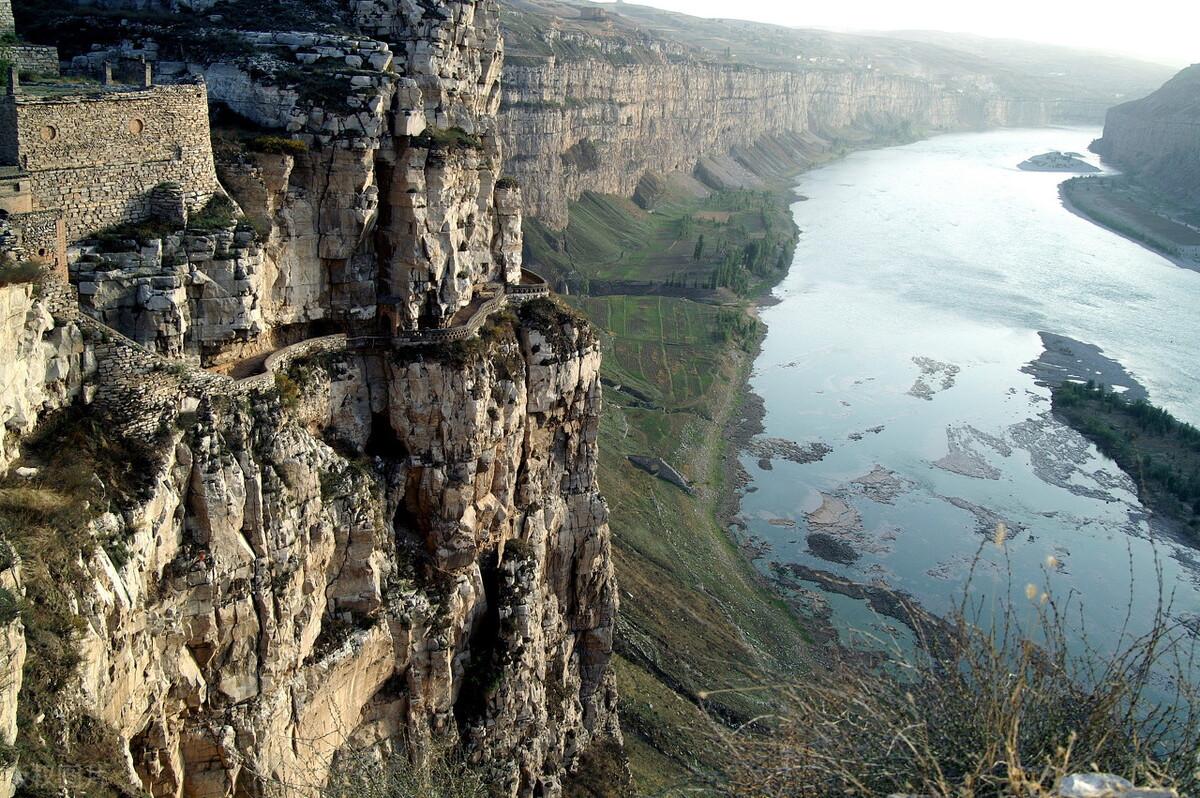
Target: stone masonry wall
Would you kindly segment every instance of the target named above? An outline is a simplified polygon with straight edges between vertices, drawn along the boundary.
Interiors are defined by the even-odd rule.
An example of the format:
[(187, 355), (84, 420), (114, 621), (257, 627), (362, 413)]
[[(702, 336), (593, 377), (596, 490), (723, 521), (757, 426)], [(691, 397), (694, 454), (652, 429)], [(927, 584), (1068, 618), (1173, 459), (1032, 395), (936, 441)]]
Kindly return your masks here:
[[(31, 72), (43, 75), (58, 75), (60, 71), (57, 49), (53, 47), (33, 45), (0, 45), (0, 61), (6, 61), (16, 65), (23, 72)], [(0, 20), (2, 20), (2, 12), (0, 12)]]
[(68, 242), (74, 242), (83, 235), (116, 224), (141, 221), (151, 213), (151, 189), (167, 180), (182, 185), (189, 208), (197, 208), (220, 189), (214, 169), (208, 126), (207, 92), (203, 85), (182, 85), (63, 98), (42, 98), (19, 95), (5, 100), (7, 124), (0, 126), (0, 153), (31, 174), (36, 209), (62, 208)]

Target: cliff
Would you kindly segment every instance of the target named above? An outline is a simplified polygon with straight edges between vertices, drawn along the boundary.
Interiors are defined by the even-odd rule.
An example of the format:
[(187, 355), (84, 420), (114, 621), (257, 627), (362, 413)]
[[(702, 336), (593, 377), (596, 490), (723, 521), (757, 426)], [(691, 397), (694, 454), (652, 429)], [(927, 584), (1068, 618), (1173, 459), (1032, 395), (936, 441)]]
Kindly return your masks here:
[(1119, 105), (1108, 111), (1102, 137), (1092, 145), (1094, 151), (1145, 185), (1189, 204), (1200, 204), (1200, 147), (1196, 144), (1200, 131), (1200, 65), (1194, 65), (1183, 70), (1156, 91), (1141, 99)]
[(565, 227), (569, 204), (586, 190), (631, 197), (645, 174), (699, 170), (710, 186), (755, 187), (760, 176), (792, 172), (847, 141), (902, 140), (918, 133), (1013, 124), (1039, 126), (1063, 118), (1053, 103), (1013, 101), (1004, 98), (962, 95), (913, 77), (853, 71), (775, 72), (710, 65), (667, 64), (618, 66), (606, 61), (580, 60), (508, 68), (501, 125), (509, 158), (507, 169), (523, 184), (527, 212), (551, 228)]
[[(29, 787), (63, 781), (74, 791), (168, 795), (260, 794), (280, 789), (315, 795), (335, 757), (363, 750), (399, 756), (407, 744), (416, 752), (447, 736), (463, 740), (504, 795), (557, 794), (562, 775), (595, 738), (618, 735), (608, 663), (616, 605), (605, 508), (595, 485), (599, 348), (584, 324), (542, 299), (493, 321), (476, 342), (391, 353), (356, 353), (322, 338), (301, 345), (274, 379), (233, 380), (179, 367), (121, 338), (78, 311), (53, 284), (35, 301), (26, 287), (6, 290), (26, 312), (26, 324), (5, 329), (4, 345), (19, 344), (16, 368), (48, 373), (21, 401), (46, 411), (50, 395), (75, 396), (69, 417), (45, 416), (0, 488), (6, 598), (23, 590), (26, 628), (6, 617), (0, 657), (25, 665), (26, 680), (0, 689), (0, 722), (18, 718), (17, 767)], [(79, 617), (68, 640), (55, 639), (64, 605)], [(77, 666), (62, 673), (62, 645), (77, 651)], [(18, 568), (34, 575), (18, 588)]]
[[(617, 603), (606, 510), (596, 482), (600, 350), (588, 324), (553, 301), (521, 269), (521, 191), (503, 180), (496, 122), (503, 48), (495, 2), (284, 3), (269, 14), (249, 2), (220, 3), (221, 14), (199, 17), (186, 5), (111, 2), (102, 13), (89, 5), (16, 9), (85, 73), (102, 65), (150, 64), (161, 82), (204, 83), (220, 126), (213, 135), (219, 199), (129, 225), (71, 235), (69, 282), (0, 288), (0, 371), (0, 656), (17, 678), (0, 683), (0, 789), (96, 795), (223, 796), (321, 794), (332, 771), (357, 795), (453, 746), (499, 795), (554, 796), (596, 742), (621, 740), (609, 663)], [(60, 87), (57, 100), (76, 108), (83, 101)]]
[(713, 186), (755, 186), (758, 177), (788, 174), (845, 145), (902, 141), (921, 135), (960, 129), (1098, 122), (1112, 99), (1133, 87), (1147, 87), (1162, 71), (1135, 64), (1047, 76), (1041, 62), (1012, 64), (931, 44), (874, 37), (855, 37), (725, 20), (706, 20), (624, 4), (595, 19), (580, 3), (507, 0), (504, 19), (508, 54), (500, 125), (508, 158), (506, 168), (524, 186), (527, 212), (552, 229), (565, 227), (569, 203), (586, 191), (632, 196), (644, 174), (693, 170)]

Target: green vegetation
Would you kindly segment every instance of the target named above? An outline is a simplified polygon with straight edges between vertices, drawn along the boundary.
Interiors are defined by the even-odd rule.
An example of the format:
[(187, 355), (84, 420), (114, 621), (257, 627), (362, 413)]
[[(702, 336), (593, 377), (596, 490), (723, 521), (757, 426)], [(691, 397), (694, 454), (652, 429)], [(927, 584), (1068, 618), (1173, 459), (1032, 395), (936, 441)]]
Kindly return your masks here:
[(236, 223), (236, 206), (230, 198), (223, 194), (215, 194), (208, 201), (200, 212), (191, 215), (188, 221), (188, 228), (206, 231), (222, 230), (227, 229)]
[(600, 153), (595, 143), (590, 139), (585, 138), (577, 142), (559, 156), (564, 165), (582, 172), (596, 171), (601, 163)]
[[(391, 752), (357, 749), (339, 755), (331, 772), (330, 781), (320, 793), (321, 798), (485, 798), (492, 794), (484, 774), (462, 758), (451, 745), (436, 746), (419, 764), (410, 764), (408, 752)], [(286, 791), (292, 785), (280, 785)]]
[(281, 371), (274, 374), (274, 382), (282, 407), (288, 410), (295, 410), (299, 405), (302, 394), (301, 386), (290, 375)]
[(514, 177), (506, 175), (496, 181), (495, 188), (503, 190), (519, 189), (519, 181)]
[(1156, 511), (1183, 522), (1194, 539), (1200, 540), (1200, 429), (1176, 420), (1170, 413), (1143, 400), (1131, 402), (1101, 385), (1065, 383), (1053, 391), (1053, 409), (1074, 428), (1090, 440), (1135, 480), (1143, 500)]
[(1061, 195), (1078, 212), (1095, 223), (1171, 258), (1184, 258), (1182, 246), (1200, 246), (1200, 234), (1177, 220), (1194, 220), (1197, 209), (1180, 207), (1158, 192), (1148, 190), (1129, 177), (1073, 177), (1060, 186)]
[(120, 796), (124, 775), (113, 732), (96, 719), (61, 711), (76, 684), (80, 655), (76, 644), (85, 622), (79, 613), (81, 592), (90, 579), (84, 565), (101, 546), (119, 568), (125, 562), (127, 541), (120, 537), (97, 537), (89, 523), (104, 512), (121, 510), (143, 492), (155, 469), (149, 454), (116, 439), (95, 416), (65, 413), (45, 421), (39, 434), (26, 445), (26, 463), (40, 469), (37, 477), (26, 479), (10, 475), (0, 481), (0, 541), (11, 563), (13, 550), (21, 557), (24, 598), (17, 601), (26, 632), (27, 658), (18, 705), (18, 736), (15, 748), (20, 757), (25, 782), (21, 794), (33, 796), (69, 794), (105, 796)]
[(116, 44), (122, 39), (140, 35), (151, 36), (160, 45), (159, 53), (164, 60), (211, 61), (226, 57), (253, 56), (256, 50), (245, 38), (228, 29), (222, 29), (210, 20), (210, 14), (220, 14), (243, 30), (264, 31), (304, 30), (351, 33), (355, 30), (345, 6), (337, 0), (276, 0), (266, 3), (255, 0), (220, 0), (203, 14), (184, 10), (176, 12), (153, 8), (104, 8), (54, 3), (47, 4), (38, 0), (13, 0), (18, 29), (31, 41), (56, 43), (64, 60), (88, 52), (93, 44)]
[[(569, 299), (595, 326), (604, 349), (605, 409), (601, 422), (599, 482), (610, 507), (618, 579), (624, 596), (615, 664), (626, 745), (639, 794), (655, 795), (682, 788), (719, 794), (733, 762), (705, 710), (732, 722), (746, 721), (776, 707), (777, 696), (770, 691), (749, 694), (736, 690), (744, 685), (791, 680), (805, 671), (807, 636), (799, 621), (760, 578), (724, 528), (729, 423), (740, 411), (742, 388), (762, 331), (747, 299), (726, 288), (711, 290), (707, 284), (727, 252), (743, 252), (750, 243), (770, 241), (790, 254), (794, 235), (784, 193), (730, 192), (704, 196), (694, 184), (663, 183), (653, 214), (622, 198), (587, 194), (571, 207), (571, 223), (562, 235), (545, 230), (534, 220), (527, 224), (528, 253), (534, 268), (556, 274), (586, 291)], [(627, 455), (659, 455), (681, 471), (698, 489), (694, 497), (631, 466)], [(781, 269), (761, 277), (746, 269), (745, 293), (763, 289), (784, 273)], [(699, 236), (706, 241), (697, 260)]]
[(854, 795), (920, 794), (969, 798), (1049, 798), (1062, 776), (1097, 770), (1120, 775), (1139, 785), (1162, 785), (1193, 795), (1200, 779), (1195, 757), (1200, 741), (1191, 655), (1195, 645), (1160, 605), (1144, 634), (1123, 636), (1116, 652), (1093, 648), (1075, 620), (1078, 609), (1067, 597), (1054, 597), (1048, 580), (1029, 609), (1000, 608), (1000, 618), (982, 620), (966, 600), (949, 620), (950, 646), (924, 646), (904, 657), (906, 669), (839, 667), (793, 689), (788, 708), (750, 733), (722, 733), (736, 759), (732, 793), (739, 795), (815, 797)]
[(453, 127), (446, 129), (428, 128), (420, 135), (413, 138), (413, 145), (433, 149), (453, 150), (470, 149), (482, 149), (483, 145), (481, 139), (476, 135), (468, 133), (460, 127)]
[(274, 135), (262, 135), (254, 138), (247, 142), (247, 147), (250, 151), (262, 153), (298, 156), (308, 151), (308, 145), (302, 141)]
[(757, 296), (784, 276), (798, 237), (783, 193), (772, 191), (727, 191), (697, 197), (698, 183), (684, 190), (665, 186), (651, 213), (627, 199), (587, 192), (572, 205), (568, 227), (562, 235), (546, 229), (533, 219), (526, 230), (527, 255), (535, 267), (560, 276), (583, 292), (605, 292), (614, 285), (643, 294), (671, 288), (670, 293), (698, 298), (701, 293), (722, 290), (745, 297)]
[(17, 284), (28, 283), (35, 283), (41, 280), (44, 270), (41, 265), (30, 261), (15, 261), (7, 259), (0, 261), (0, 287)]
[(139, 246), (154, 240), (161, 239), (176, 232), (172, 226), (158, 220), (152, 219), (144, 222), (116, 225), (100, 231), (92, 237), (101, 252), (131, 252), (137, 250)]

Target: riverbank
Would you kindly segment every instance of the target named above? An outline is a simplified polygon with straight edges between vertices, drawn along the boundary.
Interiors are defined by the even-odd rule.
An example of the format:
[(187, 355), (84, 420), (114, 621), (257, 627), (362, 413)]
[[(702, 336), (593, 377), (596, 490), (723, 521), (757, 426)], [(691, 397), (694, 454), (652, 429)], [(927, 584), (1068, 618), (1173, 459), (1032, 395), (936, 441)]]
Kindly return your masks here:
[(1059, 188), (1064, 207), (1074, 214), (1161, 255), (1182, 268), (1200, 271), (1200, 232), (1172, 218), (1169, 210), (1161, 207), (1132, 181), (1125, 177), (1090, 177), (1067, 180)]
[(1118, 464), (1137, 486), (1140, 499), (1156, 513), (1179, 523), (1191, 546), (1200, 545), (1200, 430), (1177, 420), (1169, 413), (1142, 400), (1131, 400), (1113, 392), (1105, 386), (1090, 381), (1084, 384), (1065, 382), (1053, 389), (1053, 409), (1057, 416), (1091, 441), (1108, 457)]
[[(743, 394), (763, 332), (756, 318), (754, 296), (765, 296), (787, 271), (795, 240), (790, 179), (757, 191), (715, 191), (685, 176), (674, 176), (649, 211), (624, 198), (589, 194), (574, 207), (567, 231), (553, 236), (535, 226), (529, 231), (532, 259), (573, 290), (569, 299), (597, 327), (605, 352), (602, 370), (605, 401), (600, 433), (600, 479), (611, 513), (615, 557), (623, 601), (615, 659), (626, 745), (638, 787), (647, 795), (682, 789), (718, 794), (730, 753), (716, 736), (713, 715), (737, 723), (770, 711), (774, 700), (768, 691), (743, 690), (749, 685), (797, 680), (811, 667), (812, 630), (804, 626), (738, 547), (723, 520), (737, 512), (727, 464), (737, 462), (738, 444), (728, 435), (729, 421), (747, 412)], [(636, 465), (662, 460), (679, 476), (671, 480)]]

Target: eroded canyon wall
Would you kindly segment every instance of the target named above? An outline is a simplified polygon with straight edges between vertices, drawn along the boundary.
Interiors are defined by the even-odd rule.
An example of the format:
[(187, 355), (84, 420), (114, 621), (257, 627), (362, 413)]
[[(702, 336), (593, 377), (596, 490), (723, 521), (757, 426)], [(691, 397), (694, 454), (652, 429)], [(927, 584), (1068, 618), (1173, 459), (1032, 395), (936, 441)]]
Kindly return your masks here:
[[(596, 485), (596, 440), (600, 407), (599, 346), (586, 324), (544, 299), (494, 319), (475, 342), (387, 353), (316, 347), (288, 367), (289, 392), (264, 379), (245, 384), (174, 365), (86, 317), (53, 285), (44, 298), (26, 302), (26, 322), (15, 338), (46, 350), (35, 365), (51, 377), (27, 390), (23, 406), (50, 410), (52, 392), (75, 386), (70, 420), (38, 430), (3, 487), (4, 589), (35, 607), (68, 602), (81, 621), (74, 636), (78, 668), (13, 700), (21, 681), (0, 686), (0, 733), (7, 738), (19, 713), (17, 773), (32, 787), (64, 778), (71, 790), (97, 789), (72, 771), (95, 768), (113, 785), (173, 796), (319, 794), (334, 756), (364, 751), (402, 758), (444, 740), (460, 740), (503, 795), (557, 795), (566, 772), (595, 739), (618, 737), (609, 662), (616, 606), (605, 506)], [(79, 560), (58, 561), (37, 548), (42, 527), (16, 528), (13, 512), (53, 500), (78, 511)], [(72, 483), (70, 461), (55, 456), (81, 427), (135, 464), (123, 481), (109, 479), (110, 462), (94, 469), (103, 484)], [(0, 655), (20, 670), (26, 635), (34, 639), (24, 670), (53, 668), (45, 647), (51, 629), (44, 613), (32, 609), (30, 629), (5, 617)], [(46, 745), (55, 747), (70, 776), (47, 771)], [(91, 737), (105, 740), (103, 768)], [(21, 585), (22, 567), (43, 577)]]
[(1105, 159), (1149, 185), (1184, 202), (1200, 204), (1200, 68), (1200, 64), (1185, 69), (1148, 97), (1114, 107), (1107, 114), (1102, 138), (1093, 144), (1093, 149)]
[[(957, 83), (858, 66), (773, 71), (745, 65), (696, 63), (652, 53), (650, 63), (624, 63), (601, 57), (569, 59), (553, 56), (521, 59), (506, 68), (500, 126), (507, 156), (505, 170), (518, 178), (524, 189), (527, 211), (552, 229), (566, 225), (569, 203), (585, 191), (631, 196), (646, 172), (692, 171), (709, 160), (717, 183), (753, 185), (753, 173), (790, 174), (840, 145), (895, 142), (944, 131), (1005, 126), (1036, 126), (1101, 118), (1103, 105), (1007, 94), (979, 79)], [(752, 174), (738, 178), (736, 173), (747, 168)]]
[[(340, 33), (246, 32), (235, 18), (199, 32), (182, 6), (128, 21), (127, 38), (80, 56), (80, 62), (144, 58), (164, 81), (206, 80), (210, 101), (238, 120), (232, 146), (217, 145), (217, 173), (245, 216), (151, 230), (118, 231), (73, 251), (72, 282), (0, 288), (0, 346), (19, 355), (0, 364), (0, 543), (0, 585), (21, 609), (19, 618), (0, 613), (0, 657), (26, 678), (0, 684), (4, 785), (81, 794), (188, 796), (317, 795), (333, 767), (372, 780), (455, 742), (497, 793), (555, 797), (583, 753), (598, 739), (620, 739), (609, 662), (617, 602), (605, 506), (596, 482), (600, 349), (587, 323), (550, 299), (533, 299), (494, 316), (470, 339), (393, 348), (388, 332), (440, 329), (482, 295), (521, 281), (520, 190), (500, 178), (501, 151), (496, 123), (503, 49), (493, 0), (419, 3), (370, 0), (353, 4)], [(260, 356), (296, 334), (305, 339), (278, 370), (238, 380), (195, 366)], [(199, 58), (168, 53), (175, 18), (180, 13), (185, 35), (214, 43)], [(265, 133), (296, 143), (271, 152), (241, 145)]]

